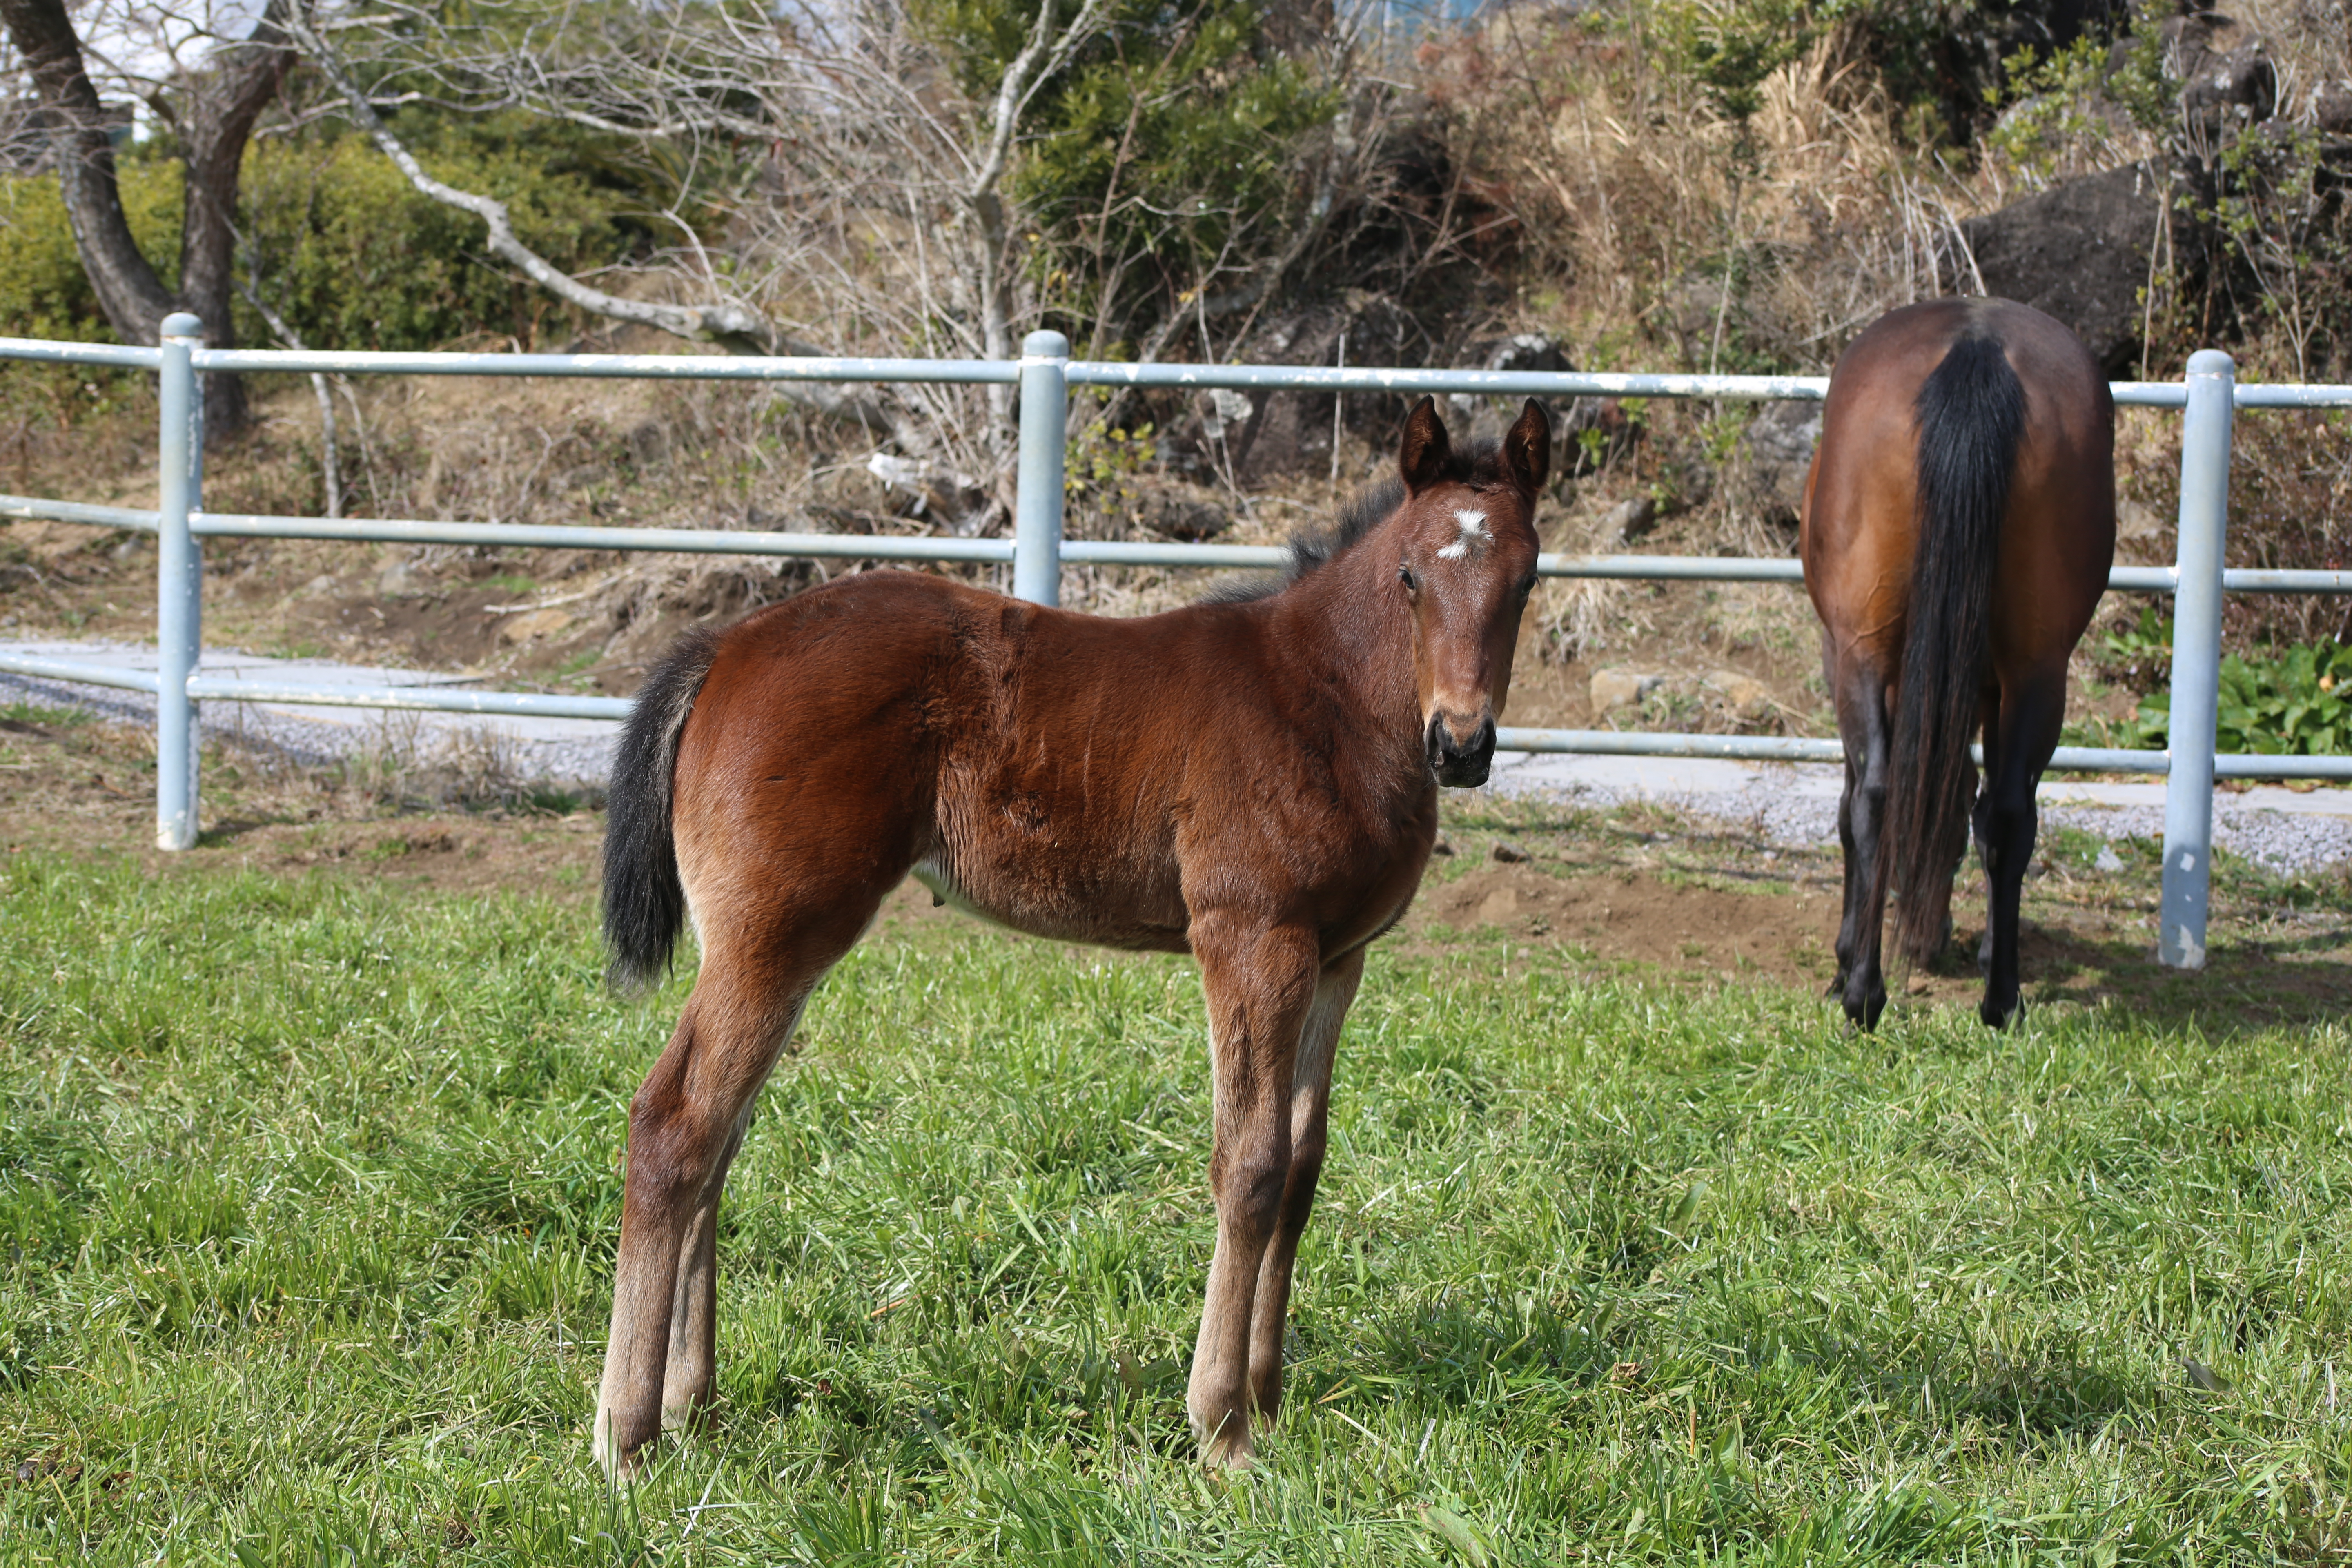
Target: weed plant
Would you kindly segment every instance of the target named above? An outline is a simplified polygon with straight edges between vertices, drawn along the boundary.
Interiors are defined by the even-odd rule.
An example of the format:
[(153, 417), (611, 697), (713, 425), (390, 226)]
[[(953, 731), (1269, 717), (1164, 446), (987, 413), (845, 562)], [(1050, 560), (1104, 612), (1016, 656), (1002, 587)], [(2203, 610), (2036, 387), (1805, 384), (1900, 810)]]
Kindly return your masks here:
[[(2222, 753), (2335, 755), (2352, 748), (2352, 647), (2334, 641), (2257, 651), (2252, 658), (2230, 653), (2220, 661), (2216, 749)], [(2158, 680), (2168, 674), (2172, 625), (2145, 608), (2138, 620), (2102, 637), (2098, 656), (2103, 667)], [(2168, 746), (2170, 691), (2161, 689), (2148, 692), (2129, 719), (2091, 721), (2077, 729), (2080, 743), (2160, 749)]]
[(1196, 1468), (1181, 1400), (1213, 1224), (1203, 1182), (1209, 1110), (1198, 984), (1190, 965), (1034, 944), (961, 925), (877, 933), (829, 981), (751, 1131), (722, 1219), (720, 1399), (708, 1436), (667, 1443), (642, 1485), (611, 1493), (586, 1458), (617, 1212), (625, 1102), (673, 1017), (685, 981), (642, 1007), (606, 999), (583, 908), (16, 856), (0, 868), (0, 1553), (17, 1563), (2326, 1563), (2352, 1550), (2345, 1195), (2352, 1182), (2345, 1033), (2046, 1005), (2001, 1036), (1963, 1013), (1898, 1012), (1864, 1038), (1810, 995), (1580, 979), (1566, 960), (1482, 939), (1376, 956), (1341, 1053), (1331, 1155), (1294, 1308), (1290, 1405), (1255, 1473), (1228, 1479)]

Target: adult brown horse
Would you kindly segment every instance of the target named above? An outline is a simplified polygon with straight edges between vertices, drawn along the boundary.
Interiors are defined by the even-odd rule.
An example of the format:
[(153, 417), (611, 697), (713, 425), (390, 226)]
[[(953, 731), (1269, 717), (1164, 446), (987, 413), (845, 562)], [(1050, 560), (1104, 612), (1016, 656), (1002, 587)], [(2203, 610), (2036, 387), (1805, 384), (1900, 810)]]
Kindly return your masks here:
[(1295, 544), (1290, 579), (1279, 591), (1121, 621), (1043, 608), (929, 576), (883, 571), (850, 577), (680, 642), (646, 680), (616, 755), (604, 864), (604, 920), (616, 983), (639, 984), (664, 971), (683, 920), (691, 919), (703, 956), (675, 1034), (632, 1103), (612, 1323), (593, 1437), (600, 1461), (624, 1474), (661, 1427), (688, 1422), (713, 1392), (716, 1211), (753, 1100), (815, 987), (910, 871), (946, 900), (1019, 931), (1064, 940), (1196, 955), (1206, 997), (1213, 1087), (1212, 1180), (1218, 1229), (1187, 1402), (1205, 1457), (1238, 1466), (1279, 1405), (1289, 1278), (1320, 1168), (1334, 1048), (1370, 942), (1396, 922), (1417, 888), (1436, 833), (1437, 787), (1485, 782), (1538, 550), (1533, 518), (1549, 460), (1549, 420), (1531, 401), (1498, 447), (1458, 454), (1426, 398), (1404, 425), (1398, 473), (1325, 533)]
[[(1824, 624), (1823, 661), (1847, 760), (1839, 827), (1844, 854), (1844, 910), (1832, 987), (1849, 1018), (1870, 1029), (1885, 1005), (1880, 941), (1885, 900), (1894, 889), (1901, 950), (1916, 964), (1930, 962), (1949, 939), (1952, 879), (1965, 850), (1970, 816), (1990, 885), (1988, 921), (1979, 961), (1989, 980), (1979, 1016), (2001, 1026), (2019, 1005), (2018, 932), (2021, 888), (2038, 833), (2034, 794), (2063, 726), (2068, 660), (2105, 587), (2114, 546), (2113, 406), (2107, 382), (2077, 337), (2053, 318), (2006, 300), (1942, 300), (1895, 310), (1873, 324), (1843, 354), (1831, 378), (1821, 440), (1806, 486), (1801, 547), (1808, 592)], [(1979, 797), (1969, 747), (1981, 729), (1988, 781)]]

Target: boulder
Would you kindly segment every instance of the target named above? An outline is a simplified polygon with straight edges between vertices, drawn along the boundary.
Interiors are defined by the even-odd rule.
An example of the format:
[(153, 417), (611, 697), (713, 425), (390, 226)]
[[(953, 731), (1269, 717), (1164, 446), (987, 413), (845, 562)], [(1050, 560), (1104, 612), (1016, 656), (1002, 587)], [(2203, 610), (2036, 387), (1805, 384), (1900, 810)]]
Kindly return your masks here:
[(1769, 688), (1761, 680), (1737, 670), (1718, 669), (1707, 672), (1703, 678), (1704, 684), (1720, 697), (1727, 706), (1745, 717), (1762, 717), (1774, 706)]
[(2319, 131), (2329, 135), (2352, 135), (2352, 81), (2338, 79), (2321, 83), (2312, 94), (2313, 121)]
[(2163, 217), (2166, 174), (2146, 161), (2121, 169), (2064, 180), (2048, 190), (1960, 226), (1988, 293), (2029, 304), (2074, 329), (2109, 376), (2122, 375), (2136, 366), (2143, 319), (2142, 292)]
[(2263, 42), (2245, 24), (2215, 11), (2200, 11), (2166, 17), (2158, 28), (2167, 74), (2181, 82), (2181, 105), (2185, 121), (2209, 142), (2221, 132), (2268, 121), (2277, 110), (2279, 78)]
[(1589, 683), (1589, 698), (1595, 715), (1605, 714), (1618, 708), (1636, 705), (1665, 682), (1662, 674), (1638, 672), (1623, 668), (1609, 668), (1595, 671)]
[(1595, 531), (1596, 544), (1604, 549), (1639, 538), (1651, 531), (1658, 515), (1655, 500), (1644, 493), (1621, 501), (1601, 515)]
[(1815, 401), (1777, 401), (1765, 404), (1744, 432), (1734, 463), (1738, 496), (1768, 524), (1783, 530), (1796, 527), (1802, 506), (1803, 489), (1822, 426), (1822, 405)]

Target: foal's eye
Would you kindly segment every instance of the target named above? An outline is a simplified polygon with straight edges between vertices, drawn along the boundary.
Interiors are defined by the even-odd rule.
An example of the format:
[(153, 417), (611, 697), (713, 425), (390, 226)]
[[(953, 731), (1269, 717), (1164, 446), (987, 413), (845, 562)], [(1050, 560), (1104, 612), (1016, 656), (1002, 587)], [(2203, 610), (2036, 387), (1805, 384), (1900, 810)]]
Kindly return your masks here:
[(1417, 579), (1409, 567), (1400, 564), (1398, 577), (1409, 593), (1416, 591), (1418, 586)]
[(1528, 601), (1537, 582), (1537, 577), (1531, 574), (1519, 584), (1517, 593), (1519, 604), (1524, 605)]

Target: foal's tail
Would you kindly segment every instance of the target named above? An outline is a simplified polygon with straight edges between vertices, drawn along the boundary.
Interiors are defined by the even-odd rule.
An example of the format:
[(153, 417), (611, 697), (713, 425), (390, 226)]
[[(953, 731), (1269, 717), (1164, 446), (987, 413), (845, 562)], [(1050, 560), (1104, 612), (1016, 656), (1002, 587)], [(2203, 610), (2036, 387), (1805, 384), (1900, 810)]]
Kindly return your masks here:
[(1919, 429), (1916, 463), (1916, 542), (1894, 733), (1878, 878), (1900, 883), (1895, 903), (1900, 948), (1918, 963), (1932, 958), (1941, 941), (1949, 878), (1966, 849), (1973, 790), (1969, 751), (1989, 659), (1990, 601), (2000, 533), (2027, 405), (2023, 390), (1997, 338), (1973, 334), (1958, 339), (1921, 387), (1915, 403)]
[(684, 635), (654, 668), (639, 689), (635, 704), (616, 747), (608, 795), (607, 830), (604, 858), (604, 929), (609, 952), (607, 980), (617, 990), (633, 993), (657, 980), (667, 968), (686, 913), (685, 893), (677, 868), (672, 826), (673, 777), (680, 736), (721, 640), (717, 631), (698, 629)]

